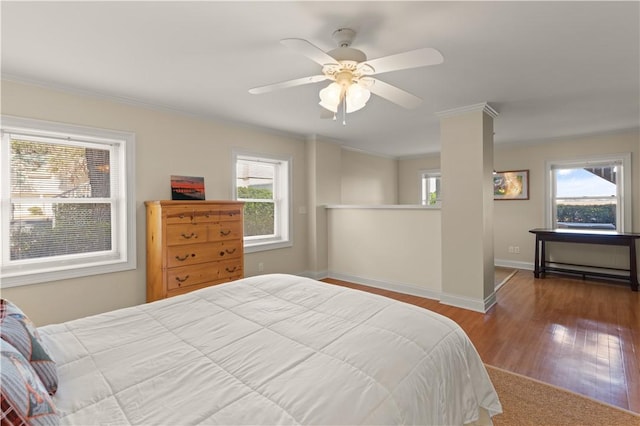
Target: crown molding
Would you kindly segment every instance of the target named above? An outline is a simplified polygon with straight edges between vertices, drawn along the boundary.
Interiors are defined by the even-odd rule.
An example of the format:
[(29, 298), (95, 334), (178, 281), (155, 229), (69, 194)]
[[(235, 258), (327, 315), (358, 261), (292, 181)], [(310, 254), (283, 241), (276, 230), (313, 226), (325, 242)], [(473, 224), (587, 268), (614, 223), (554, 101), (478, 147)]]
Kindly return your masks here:
[(485, 103), (481, 103), (460, 107), (446, 110), (434, 113), (435, 115), (441, 119), (443, 118), (447, 118), (471, 112), (484, 112), (492, 118), (496, 118), (498, 116), (498, 112), (492, 107), (488, 103), (484, 102)]

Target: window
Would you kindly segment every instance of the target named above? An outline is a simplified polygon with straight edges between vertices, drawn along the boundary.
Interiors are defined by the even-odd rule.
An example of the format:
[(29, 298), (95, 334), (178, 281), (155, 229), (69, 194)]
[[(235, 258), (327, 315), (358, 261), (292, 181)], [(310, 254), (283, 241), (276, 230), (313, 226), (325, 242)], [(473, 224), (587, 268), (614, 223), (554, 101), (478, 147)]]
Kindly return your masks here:
[(131, 269), (136, 267), (135, 236), (135, 218), (133, 168), (134, 134), (11, 117), (2, 117), (1, 164), (0, 188), (2, 196), (0, 223), (3, 237), (0, 243), (0, 275), (4, 287), (15, 286)]
[(630, 154), (580, 160), (547, 162), (548, 194), (547, 224), (553, 229), (560, 228), (614, 230), (621, 232), (631, 229), (631, 201)]
[(441, 206), (441, 175), (439, 170), (421, 171), (421, 204), (431, 206)]
[(291, 159), (260, 155), (234, 153), (234, 195), (237, 200), (245, 202), (244, 211), (244, 243), (246, 252), (258, 251), (291, 246), (290, 215), (291, 180), (290, 175)]

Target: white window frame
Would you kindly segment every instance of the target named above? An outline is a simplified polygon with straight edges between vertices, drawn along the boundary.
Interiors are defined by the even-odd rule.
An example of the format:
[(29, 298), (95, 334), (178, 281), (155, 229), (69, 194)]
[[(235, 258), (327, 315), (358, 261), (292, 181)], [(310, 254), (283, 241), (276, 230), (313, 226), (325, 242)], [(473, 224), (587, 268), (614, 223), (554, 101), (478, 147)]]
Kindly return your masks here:
[[(422, 170), (419, 172), (420, 180), (420, 204), (424, 206), (433, 207), (441, 207), (442, 203), (442, 193), (440, 193), (440, 197), (436, 199), (436, 203), (432, 205), (428, 204), (428, 199), (424, 198), (429, 196), (424, 185), (425, 179), (434, 178), (439, 178), (442, 185), (442, 178), (440, 169), (430, 169), (428, 170)], [(443, 188), (440, 184), (440, 190)]]
[(619, 182), (616, 183), (617, 191), (617, 206), (616, 211), (617, 215), (616, 222), (617, 232), (631, 232), (632, 228), (632, 186), (631, 153), (623, 153), (621, 154), (611, 154), (599, 155), (567, 160), (547, 160), (545, 163), (545, 174), (546, 178), (545, 187), (545, 223), (547, 228), (552, 229), (557, 228), (556, 223), (556, 213), (555, 202), (556, 196), (555, 189), (556, 187), (553, 170), (557, 168), (566, 167), (574, 168), (589, 167), (595, 167), (608, 164), (615, 162), (621, 162), (622, 172), (617, 175)]
[(292, 180), (293, 161), (291, 156), (282, 156), (270, 154), (263, 154), (238, 150), (234, 150), (232, 165), (232, 200), (243, 201), (237, 197), (237, 160), (264, 162), (277, 165), (274, 180), (275, 234), (267, 236), (244, 236), (244, 251), (247, 253), (291, 247), (292, 243), (292, 195), (293, 191)]
[(113, 201), (112, 216), (112, 250), (106, 253), (69, 255), (48, 259), (36, 259), (13, 261), (9, 260), (9, 238), (3, 238), (0, 244), (0, 275), (1, 287), (12, 287), (136, 269), (135, 174), (135, 134), (127, 132), (109, 130), (3, 115), (1, 125), (2, 136), (0, 144), (0, 227), (3, 235), (9, 235), (11, 212), (10, 175), (10, 133), (51, 140), (76, 141), (81, 144), (92, 144), (109, 148), (113, 156), (112, 163), (118, 173), (112, 173), (111, 188)]

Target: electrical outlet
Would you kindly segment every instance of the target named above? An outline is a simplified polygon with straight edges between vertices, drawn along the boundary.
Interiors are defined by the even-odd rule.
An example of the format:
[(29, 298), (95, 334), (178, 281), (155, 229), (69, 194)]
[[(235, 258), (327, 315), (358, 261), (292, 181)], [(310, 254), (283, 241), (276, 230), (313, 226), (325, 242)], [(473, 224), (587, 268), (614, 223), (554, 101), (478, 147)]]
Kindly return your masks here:
[(510, 253), (514, 253), (514, 246), (509, 246), (508, 248), (508, 252)]
[(520, 249), (519, 246), (515, 246), (514, 249), (514, 253), (518, 254), (520, 253)]
[(258, 272), (263, 272), (264, 270), (264, 264), (263, 262), (259, 262), (258, 265)]

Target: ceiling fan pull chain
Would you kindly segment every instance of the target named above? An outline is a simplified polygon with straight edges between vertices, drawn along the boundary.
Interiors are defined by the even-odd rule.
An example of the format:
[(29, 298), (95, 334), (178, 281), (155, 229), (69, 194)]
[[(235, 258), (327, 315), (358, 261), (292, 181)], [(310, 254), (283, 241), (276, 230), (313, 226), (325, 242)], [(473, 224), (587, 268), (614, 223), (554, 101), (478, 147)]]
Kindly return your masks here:
[(346, 94), (343, 98), (343, 125), (346, 125)]

